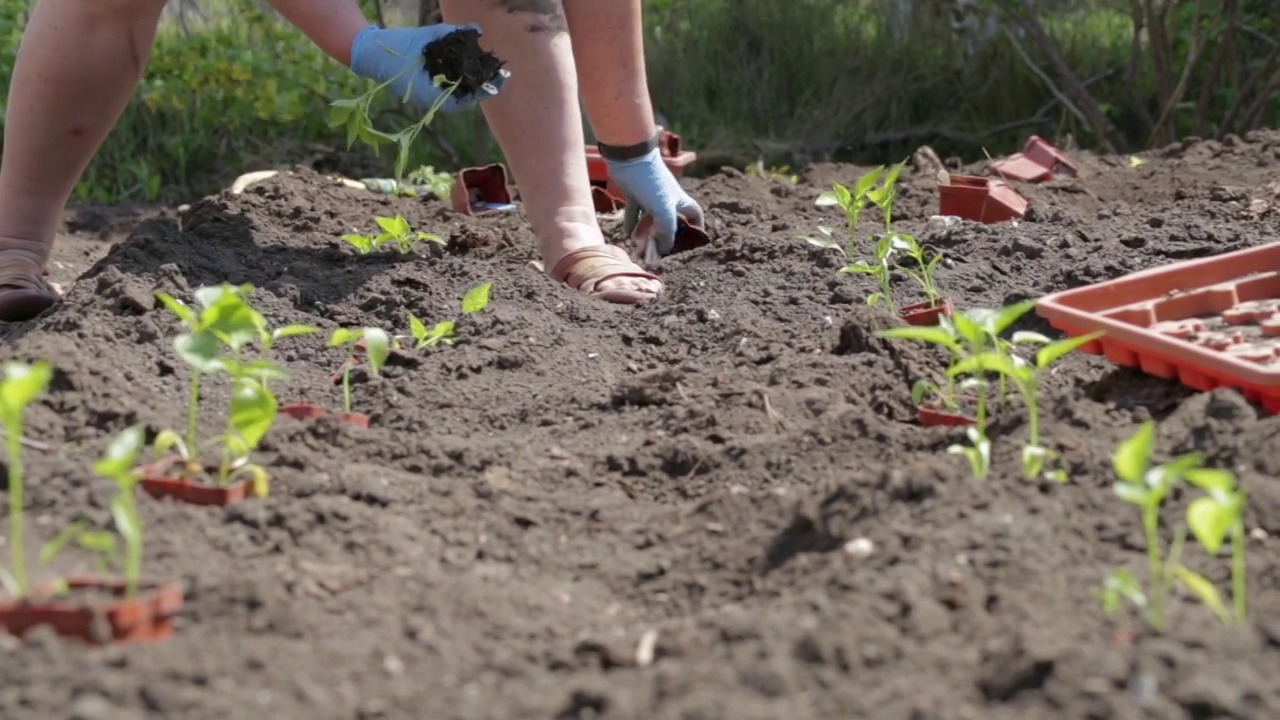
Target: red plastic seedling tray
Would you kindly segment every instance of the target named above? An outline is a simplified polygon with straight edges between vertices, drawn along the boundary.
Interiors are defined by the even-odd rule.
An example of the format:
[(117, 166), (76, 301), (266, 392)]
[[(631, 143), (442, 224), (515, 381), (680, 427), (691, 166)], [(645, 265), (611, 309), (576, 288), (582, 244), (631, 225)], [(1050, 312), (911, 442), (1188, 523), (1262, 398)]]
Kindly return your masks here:
[(1110, 281), (1044, 296), (1036, 311), (1060, 331), (1076, 336), (1102, 330), (1106, 336), (1080, 349), (1101, 355), (1117, 365), (1138, 368), (1151, 375), (1176, 380), (1200, 392), (1226, 386), (1238, 389), (1270, 413), (1280, 413), (1280, 242), (1203, 259), (1191, 260), (1135, 273)]

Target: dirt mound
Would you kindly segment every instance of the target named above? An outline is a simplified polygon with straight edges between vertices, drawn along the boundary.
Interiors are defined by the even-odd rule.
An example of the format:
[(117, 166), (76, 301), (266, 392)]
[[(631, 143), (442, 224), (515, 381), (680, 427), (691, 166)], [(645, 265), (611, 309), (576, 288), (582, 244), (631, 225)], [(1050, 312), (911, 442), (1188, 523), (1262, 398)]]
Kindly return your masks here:
[[(633, 309), (596, 303), (552, 283), (529, 266), (534, 241), (519, 217), (461, 218), (434, 200), (377, 197), (304, 171), (143, 221), (103, 256), (99, 238), (68, 235), (57, 252), (73, 284), (64, 303), (36, 322), (6, 328), (6, 357), (51, 358), (60, 371), (51, 394), (30, 413), (29, 436), (56, 445), (50, 454), (28, 453), (34, 531), (44, 540), (77, 516), (105, 523), (107, 489), (89, 479), (89, 463), (110, 435), (139, 420), (155, 428), (182, 427), (186, 374), (169, 349), (175, 325), (151, 298), (156, 289), (186, 297), (194, 287), (224, 281), (254, 283), (254, 302), (274, 324), (375, 325), (406, 333), (408, 312), (430, 322), (451, 318), (468, 287), (492, 281), (492, 308), (460, 325), (457, 345), (420, 353), (377, 378), (356, 372), (355, 404), (374, 418), (372, 430), (280, 419), (262, 454), (275, 479), (272, 497), (216, 510), (145, 501), (148, 574), (185, 581), (188, 599), (175, 637), (159, 645), (85, 652), (38, 635), (25, 644), (6, 639), (0, 669), (0, 717), (24, 718), (683, 718), (1081, 719), (1111, 717), (1272, 719), (1280, 715), (1280, 575), (1273, 537), (1280, 531), (1279, 424), (1228, 390), (1203, 395), (1078, 354), (1066, 358), (1046, 385), (1044, 431), (1074, 472), (1069, 485), (1029, 484), (1018, 475), (1019, 418), (1000, 425), (993, 477), (975, 484), (962, 461), (943, 452), (959, 433), (914, 425), (910, 385), (939, 364), (925, 349), (873, 336), (896, 320), (863, 304), (869, 282), (836, 272), (841, 259), (797, 239), (837, 219), (812, 201), (832, 181), (853, 182), (858, 167), (809, 167), (798, 185), (730, 172), (688, 184), (707, 210), (714, 244), (658, 264), (668, 288), (661, 301)], [(1196, 143), (1154, 152), (1136, 169), (1124, 159), (1081, 155), (1082, 177), (1027, 189), (1033, 212), (1018, 225), (926, 228), (936, 202), (930, 176), (905, 177), (897, 214), (905, 227), (949, 257), (937, 278), (961, 306), (994, 306), (1164, 263), (1274, 241), (1280, 220), (1251, 203), (1273, 179), (1280, 134), (1261, 133), (1227, 143)], [(1206, 609), (1179, 597), (1168, 635), (1129, 634), (1102, 614), (1094, 591), (1114, 566), (1143, 567), (1137, 513), (1111, 494), (1110, 452), (1144, 417), (1160, 418), (1162, 451), (1201, 450), (1217, 465), (1238, 469), (1250, 493), (1250, 625), (1223, 631)], [(344, 359), (315, 338), (282, 343), (286, 399), (337, 405), (341, 392), (328, 379)], [(338, 238), (393, 213), (448, 239), (439, 253), (353, 255)]]

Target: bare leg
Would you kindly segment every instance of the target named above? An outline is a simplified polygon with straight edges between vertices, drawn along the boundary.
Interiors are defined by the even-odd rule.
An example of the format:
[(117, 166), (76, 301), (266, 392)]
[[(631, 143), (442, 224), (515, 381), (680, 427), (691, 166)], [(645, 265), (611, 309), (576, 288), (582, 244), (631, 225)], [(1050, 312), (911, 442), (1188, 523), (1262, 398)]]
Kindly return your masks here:
[(11, 82), (0, 173), (0, 322), (28, 319), (54, 303), (53, 293), (36, 276), (49, 258), (60, 217), (79, 177), (125, 108), (148, 59), (164, 0), (39, 0), (22, 39)]
[[(572, 50), (561, 0), (441, 0), (445, 21), (453, 24), (478, 23), (484, 31), (482, 44), (505, 60), (512, 73), (499, 95), (480, 105), (514, 175), (527, 214), (538, 240), (541, 257), (549, 271), (571, 252), (604, 246), (604, 239), (596, 217), (583, 152), (583, 136)], [(659, 281), (627, 274), (640, 268), (592, 258), (576, 263), (576, 275), (601, 277), (603, 281), (593, 284), (596, 290), (629, 290), (652, 296), (662, 289)]]
[(584, 108), (595, 135), (603, 143), (618, 146), (634, 145), (647, 140), (655, 130), (655, 121), (648, 89), (644, 55), (641, 0), (563, 0), (568, 25), (573, 35), (573, 48)]

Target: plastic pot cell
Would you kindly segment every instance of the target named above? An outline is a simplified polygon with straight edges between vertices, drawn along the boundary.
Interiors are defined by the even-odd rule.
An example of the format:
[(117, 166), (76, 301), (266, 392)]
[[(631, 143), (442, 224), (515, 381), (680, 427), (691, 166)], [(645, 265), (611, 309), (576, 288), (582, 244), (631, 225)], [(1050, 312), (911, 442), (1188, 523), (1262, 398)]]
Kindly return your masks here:
[(989, 167), (992, 173), (1005, 179), (1031, 183), (1045, 182), (1059, 176), (1077, 177), (1079, 168), (1060, 150), (1038, 136), (1033, 135), (1029, 138), (1022, 151), (992, 162)]
[(917, 409), (917, 420), (923, 426), (963, 427), (976, 425), (976, 418), (957, 412), (935, 407), (921, 405)]
[(1235, 388), (1269, 413), (1280, 413), (1280, 334), (1275, 309), (1280, 306), (1280, 269), (1280, 242), (1201, 259), (1187, 260), (1127, 275), (1121, 278), (1050, 295), (1040, 300), (1037, 312), (1058, 329), (1072, 336), (1101, 331), (1105, 335), (1080, 349), (1102, 355), (1115, 364), (1137, 368), (1149, 374), (1176, 381), (1196, 390), (1207, 391), (1222, 387)]
[(1023, 197), (1001, 180), (976, 176), (952, 175), (949, 184), (938, 186), (939, 196), (939, 216), (955, 216), (968, 220), (991, 224), (1023, 218), (1029, 204)]
[(471, 216), (509, 211), (515, 208), (513, 191), (509, 184), (505, 168), (500, 163), (485, 166), (466, 168), (456, 175), (451, 194), (452, 208), (457, 212)]
[(152, 642), (169, 637), (173, 633), (174, 620), (182, 608), (184, 600), (182, 586), (178, 583), (141, 582), (134, 597), (125, 597), (125, 583), (91, 578), (71, 578), (66, 581), (68, 592), (66, 596), (54, 596), (45, 589), (28, 600), (11, 599), (0, 603), (0, 626), (16, 637), (22, 637), (35, 628), (49, 626), (58, 636), (94, 645), (122, 643)]
[[(139, 483), (145, 493), (154, 499), (161, 500), (167, 499), (190, 505), (222, 507), (242, 501), (253, 494), (252, 485), (248, 480), (238, 480), (225, 486), (189, 479), (183, 471), (183, 459), (176, 457), (171, 457), (141, 468), (142, 478)], [(215, 476), (217, 472), (216, 466), (205, 466), (205, 474)]]
[(946, 298), (939, 302), (932, 303), (927, 301), (906, 306), (899, 308), (899, 315), (907, 324), (915, 326), (935, 326), (939, 324), (941, 317), (950, 316), (953, 311), (953, 305), (950, 299)]
[[(278, 409), (280, 413), (301, 421), (310, 421), (318, 419), (329, 412), (326, 408), (316, 405), (305, 403), (295, 403), (282, 406)], [(370, 422), (370, 416), (360, 413), (334, 412), (335, 416), (339, 421), (361, 429), (368, 429)]]
[(624, 199), (620, 196), (614, 194), (606, 187), (592, 186), (592, 198), (596, 213), (606, 214), (610, 214), (622, 209), (625, 205)]
[[(681, 215), (678, 219), (677, 228), (671, 255), (687, 252), (710, 244), (710, 237), (704, 228), (692, 224)], [(639, 220), (632, 232), (631, 238), (638, 253), (642, 256), (654, 233), (652, 216), (646, 215)]]

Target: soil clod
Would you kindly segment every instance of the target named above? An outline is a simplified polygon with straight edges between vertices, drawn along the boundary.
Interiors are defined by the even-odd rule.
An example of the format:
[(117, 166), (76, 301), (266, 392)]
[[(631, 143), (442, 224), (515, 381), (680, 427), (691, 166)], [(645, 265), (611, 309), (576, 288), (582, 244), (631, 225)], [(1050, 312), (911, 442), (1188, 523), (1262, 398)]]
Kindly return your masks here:
[(443, 75), (448, 83), (459, 82), (454, 94), (461, 97), (469, 96), (497, 78), (505, 62), (492, 53), (484, 50), (479, 44), (480, 33), (472, 29), (461, 29), (453, 32), (428, 44), (423, 48), (424, 66), (431, 77)]

